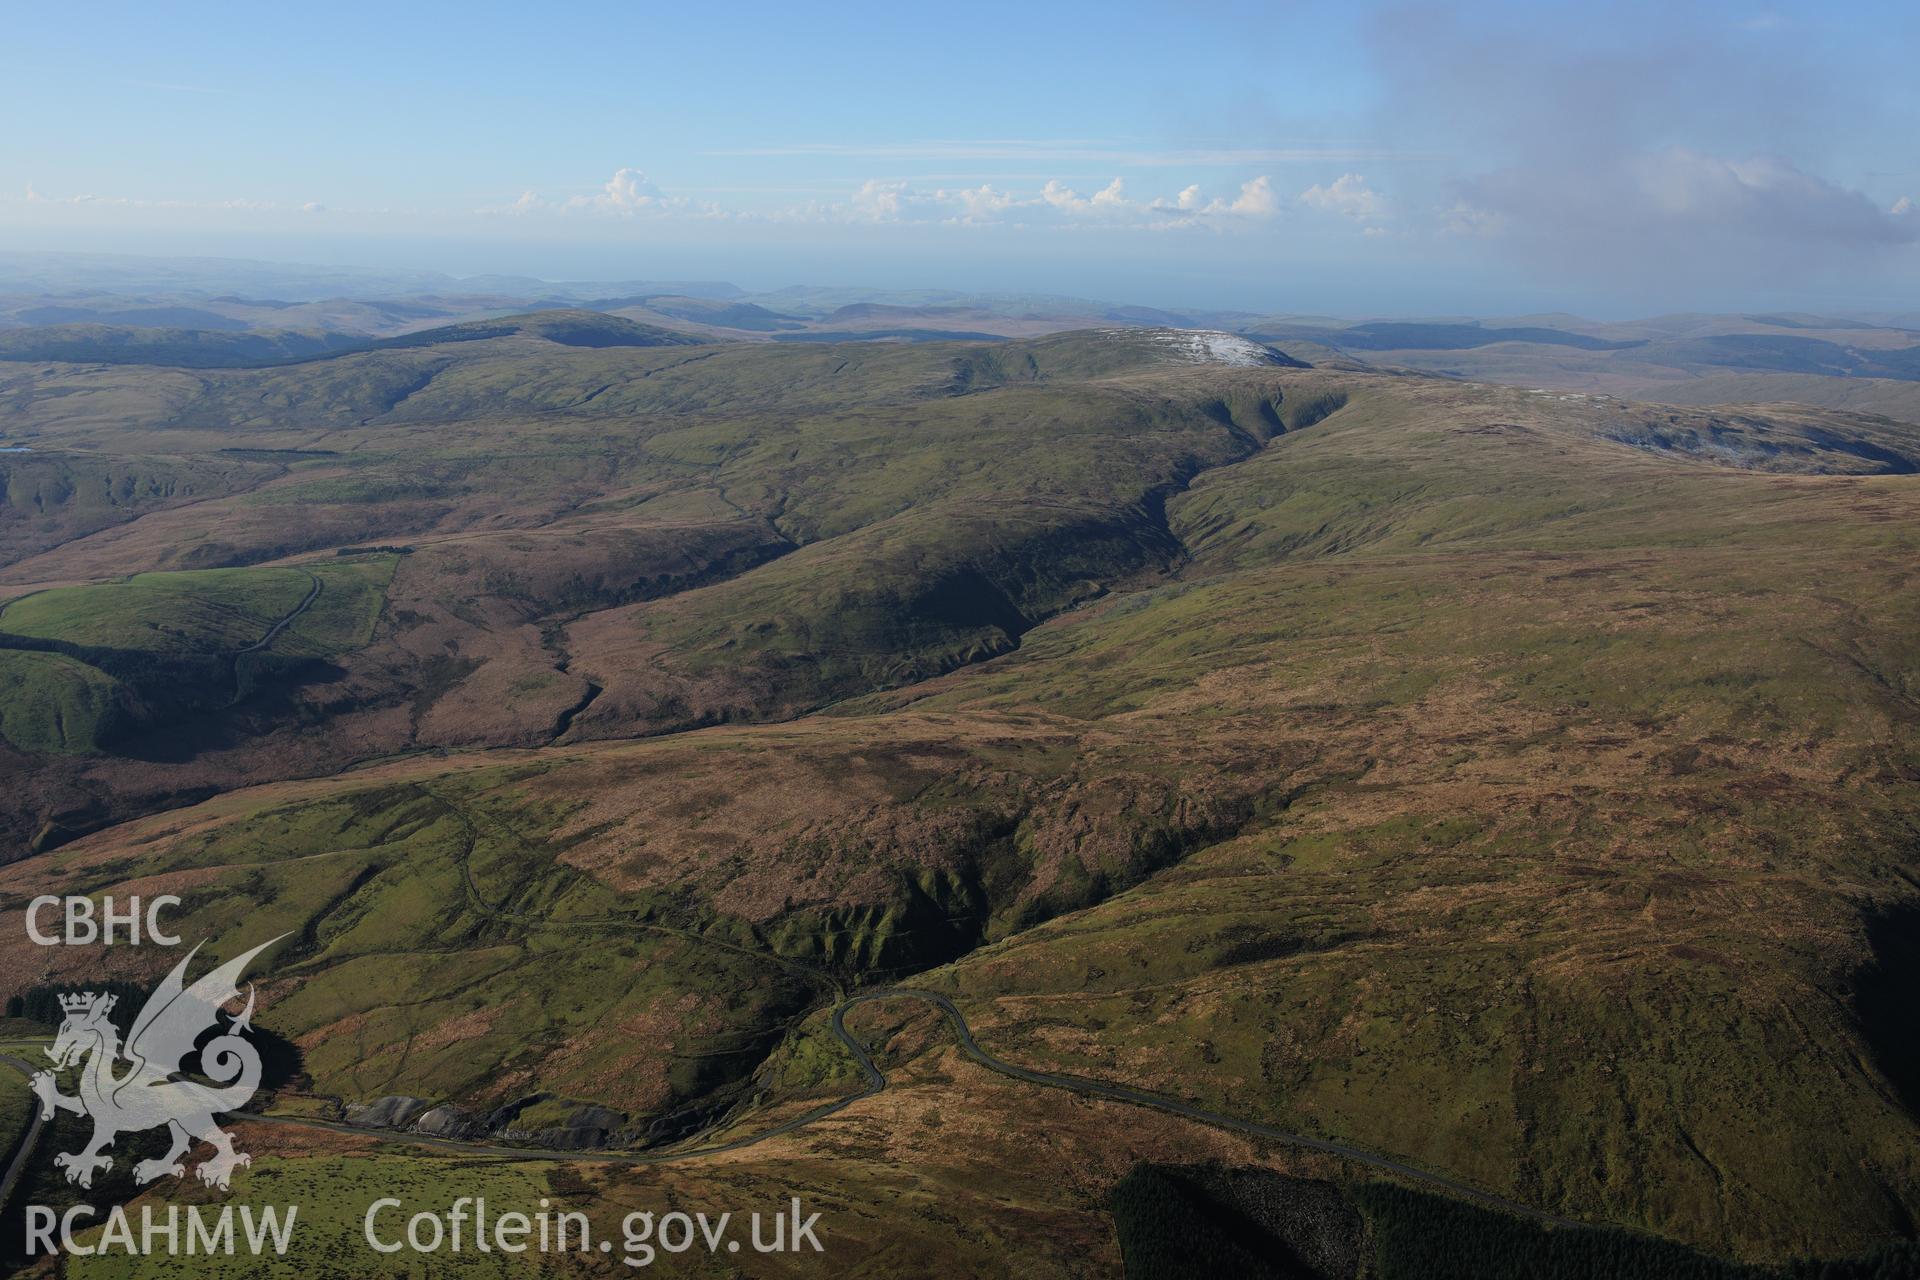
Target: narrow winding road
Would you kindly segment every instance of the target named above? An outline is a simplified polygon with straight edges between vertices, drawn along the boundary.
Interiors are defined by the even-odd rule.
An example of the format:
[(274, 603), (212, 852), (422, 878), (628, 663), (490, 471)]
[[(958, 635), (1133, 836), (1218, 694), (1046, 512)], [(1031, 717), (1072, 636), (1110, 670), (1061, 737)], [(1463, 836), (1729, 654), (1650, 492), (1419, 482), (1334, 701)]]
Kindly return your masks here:
[(834, 1030), (851, 1050), (871, 1079), (880, 1082), (867, 1092), (878, 1092), (885, 1082), (864, 1047), (844, 1028), (843, 1013), (861, 1003), (894, 999), (913, 999), (931, 1004), (943, 1013), (953, 1028), (962, 1052), (976, 1063), (999, 1074), (1036, 1085), (1066, 1090), (1082, 1096), (1151, 1108), (1257, 1138), (1315, 1150), (1408, 1179), (1495, 1208), (1557, 1226), (1569, 1227), (1586, 1225), (1488, 1192), (1440, 1174), (1430, 1172), (1362, 1149), (1218, 1113), (1178, 1099), (1161, 1096), (1125, 1085), (1027, 1069), (995, 1057), (978, 1044), (963, 1014), (946, 995), (909, 988), (887, 988), (854, 995), (835, 1009)]
[[(441, 793), (418, 787), (464, 827), (466, 852), (458, 859), (469, 906), (497, 920), (547, 929), (620, 929), (676, 936), (784, 969), (832, 991), (833, 1031), (865, 1077), (857, 1091), (748, 1135), (704, 1146), (682, 1146), (656, 1151), (545, 1151), (365, 1128), (332, 1121), (240, 1112), (251, 1121), (381, 1136), (416, 1146), (517, 1159), (588, 1161), (618, 1165), (657, 1165), (742, 1150), (813, 1124), (887, 1088), (887, 1080), (868, 1049), (846, 1024), (853, 1007), (885, 1000), (920, 1000), (945, 1014), (963, 1054), (997, 1075), (1098, 1100), (1146, 1107), (1255, 1138), (1326, 1153), (1460, 1197), (1555, 1226), (1578, 1226), (1578, 1222), (1373, 1152), (1243, 1119), (1124, 1084), (1038, 1071), (996, 1057), (980, 1047), (964, 1014), (946, 995), (907, 986), (888, 986), (851, 995), (835, 975), (802, 962), (685, 929), (612, 916), (557, 921), (510, 910), (486, 898), (472, 877), (473, 816)], [(500, 827), (506, 836), (523, 839), (508, 827)]]
[(868, 1049), (844, 1023), (847, 1013), (861, 1004), (890, 1000), (916, 1000), (935, 1006), (952, 1026), (963, 1054), (982, 1067), (1010, 1078), (1095, 1099), (1145, 1107), (1260, 1139), (1318, 1151), (1493, 1208), (1557, 1227), (1591, 1226), (1365, 1150), (1215, 1112), (1188, 1102), (1113, 1083), (1033, 1070), (998, 1058), (980, 1046), (963, 1014), (946, 995), (898, 986), (859, 993), (833, 1006), (832, 1031), (849, 1051), (866, 1079), (859, 1090), (791, 1117), (762, 1131), (727, 1141), (648, 1152), (608, 1151), (557, 1151), (487, 1144), (419, 1134), (366, 1128), (335, 1121), (249, 1112), (234, 1112), (237, 1118), (277, 1125), (363, 1135), (415, 1146), (524, 1161), (588, 1162), (637, 1166), (658, 1165), (738, 1151), (799, 1130), (883, 1091), (887, 1082)]
[(317, 575), (309, 573), (311, 588), (303, 600), (290, 612), (275, 622), (260, 639), (243, 648), (233, 651), (235, 657), (241, 656), (266, 649), (291, 625), (314, 604), (322, 593), (323, 582)]
[(831, 1028), (862, 1073), (860, 1089), (746, 1136), (700, 1146), (698, 1136), (681, 1145), (655, 1151), (558, 1151), (490, 1144), (358, 1126), (322, 1119), (238, 1111), (235, 1116), (260, 1123), (365, 1135), (416, 1146), (524, 1161), (591, 1162), (639, 1166), (663, 1164), (737, 1151), (802, 1129), (885, 1090), (887, 1080), (866, 1046), (846, 1025), (847, 1014), (862, 1004), (908, 999), (932, 1005), (953, 1028), (961, 1052), (978, 1065), (1008, 1078), (1093, 1099), (1148, 1108), (1265, 1141), (1317, 1151), (1495, 1209), (1560, 1228), (1587, 1225), (1370, 1151), (1217, 1112), (1192, 1103), (1121, 1084), (1031, 1069), (998, 1058), (979, 1045), (963, 1013), (946, 995), (909, 987), (885, 987), (849, 995), (839, 978), (803, 963), (688, 930), (616, 917), (587, 918), (556, 922), (509, 910), (483, 897), (468, 865), (475, 837), (472, 815), (437, 792), (418, 786), (419, 792), (439, 803), (464, 827), (467, 854), (459, 859), (469, 904), (490, 917), (523, 925), (550, 928), (609, 927), (671, 935), (752, 958), (819, 983), (831, 992)]
[[(0, 1208), (4, 1208), (20, 1180), (28, 1163), (36, 1149), (44, 1123), (37, 1099), (30, 1104), (30, 1120), (27, 1128), (12, 1156), (4, 1175), (0, 1177)], [(30, 1080), (37, 1070), (30, 1063), (10, 1054), (0, 1054), (0, 1063), (16, 1070)]]

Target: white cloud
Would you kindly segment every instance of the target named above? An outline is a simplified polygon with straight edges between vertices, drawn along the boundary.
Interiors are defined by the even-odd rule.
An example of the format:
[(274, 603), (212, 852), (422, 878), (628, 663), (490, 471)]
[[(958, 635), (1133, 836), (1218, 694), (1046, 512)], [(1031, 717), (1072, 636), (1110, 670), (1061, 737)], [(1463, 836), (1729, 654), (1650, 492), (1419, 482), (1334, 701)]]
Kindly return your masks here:
[(635, 168), (623, 167), (615, 172), (597, 195), (576, 197), (568, 203), (576, 207), (600, 207), (623, 212), (633, 212), (660, 206), (664, 200), (663, 194), (644, 172)]
[[(1038, 191), (1023, 195), (985, 182), (976, 187), (920, 187), (904, 180), (868, 180), (855, 190), (842, 212), (853, 219), (892, 222), (1014, 223), (1065, 223), (1095, 219), (1121, 223), (1142, 208), (1126, 194), (1123, 181), (1117, 178), (1088, 197), (1056, 180), (1047, 181)], [(834, 219), (835, 205), (815, 205), (790, 211), (790, 216), (807, 220)]]
[(1385, 200), (1368, 185), (1365, 176), (1349, 172), (1329, 184), (1311, 186), (1300, 194), (1299, 202), (1307, 208), (1366, 221), (1378, 220), (1385, 212)]
[(1125, 194), (1123, 180), (1116, 177), (1104, 188), (1087, 198), (1056, 180), (1049, 180), (1042, 190), (1040, 198), (1049, 206), (1066, 214), (1082, 216), (1100, 214), (1120, 213), (1133, 209), (1135, 205)]
[[(892, 222), (998, 223), (1002, 225), (1160, 229), (1230, 225), (1270, 220), (1284, 214), (1286, 205), (1266, 175), (1243, 182), (1235, 193), (1207, 198), (1199, 184), (1189, 184), (1170, 197), (1134, 198), (1118, 176), (1089, 195), (1055, 178), (1026, 193), (987, 184), (972, 188), (920, 187), (903, 180), (869, 180), (858, 187), (844, 207), (844, 215), (853, 219)], [(835, 206), (809, 205), (789, 212), (797, 220), (833, 218)]]
[(1367, 222), (1385, 214), (1387, 202), (1359, 175), (1347, 174), (1326, 184), (1312, 186), (1290, 199), (1281, 194), (1267, 174), (1248, 179), (1232, 192), (1208, 197), (1199, 183), (1189, 183), (1171, 196), (1135, 198), (1120, 177), (1088, 194), (1056, 178), (1026, 192), (984, 184), (972, 188), (922, 187), (905, 180), (867, 180), (841, 206), (813, 204), (787, 211), (787, 218), (798, 221), (846, 219), (886, 222), (948, 222), (1035, 226), (1170, 229), (1246, 226), (1281, 218), (1296, 207), (1333, 212)]
[(1236, 216), (1256, 218), (1269, 218), (1279, 213), (1279, 202), (1273, 191), (1270, 179), (1264, 175), (1243, 184), (1239, 193), (1233, 201), (1226, 205), (1223, 211)]
[(1284, 203), (1274, 188), (1270, 177), (1262, 175), (1242, 183), (1237, 193), (1231, 197), (1217, 196), (1210, 200), (1205, 199), (1198, 183), (1184, 187), (1173, 200), (1157, 199), (1148, 207), (1163, 219), (1158, 225), (1168, 227), (1223, 226), (1235, 221), (1254, 222), (1274, 219), (1284, 213)]
[(701, 217), (727, 216), (718, 206), (666, 194), (639, 168), (621, 167), (594, 193), (577, 195), (561, 200), (550, 199), (532, 190), (525, 190), (512, 204), (477, 210), (483, 214), (535, 215), (540, 214), (591, 214), (629, 217), (649, 215), (683, 215)]
[[(781, 208), (733, 208), (667, 192), (641, 168), (622, 166), (595, 189), (569, 194), (526, 190), (509, 202), (470, 210), (471, 215), (520, 218), (720, 219), (808, 224), (891, 224), (994, 226), (1018, 230), (1087, 228), (1109, 231), (1210, 229), (1225, 232), (1282, 219), (1301, 208), (1328, 209), (1365, 220), (1380, 212), (1385, 205), (1360, 176), (1351, 173), (1291, 197), (1281, 194), (1269, 175), (1259, 175), (1210, 195), (1199, 182), (1184, 183), (1164, 195), (1135, 194), (1118, 175), (1090, 192), (1059, 179), (1023, 184), (968, 180), (964, 183), (885, 178), (868, 179), (837, 199), (813, 200)], [(285, 203), (239, 200), (214, 202), (162, 201), (88, 195), (50, 197), (29, 184), (23, 202), (40, 206), (75, 205), (137, 209), (237, 210), (341, 217), (386, 215), (388, 210), (340, 210), (319, 201)], [(0, 196), (0, 204), (21, 204), (21, 198)]]
[[(919, 190), (907, 181), (867, 180), (853, 194), (844, 211), (856, 219), (884, 222), (917, 221), (982, 223), (995, 221), (1021, 203), (1010, 193), (985, 183), (973, 188)], [(807, 221), (836, 220), (835, 206), (814, 204), (789, 212), (789, 219)]]
[(899, 217), (911, 197), (908, 184), (901, 182), (883, 182), (868, 179), (853, 195), (851, 203), (856, 211), (877, 220), (891, 220)]
[(956, 194), (964, 212), (963, 219), (970, 222), (989, 221), (1014, 207), (1017, 202), (1012, 195), (983, 183), (979, 188), (964, 189)]

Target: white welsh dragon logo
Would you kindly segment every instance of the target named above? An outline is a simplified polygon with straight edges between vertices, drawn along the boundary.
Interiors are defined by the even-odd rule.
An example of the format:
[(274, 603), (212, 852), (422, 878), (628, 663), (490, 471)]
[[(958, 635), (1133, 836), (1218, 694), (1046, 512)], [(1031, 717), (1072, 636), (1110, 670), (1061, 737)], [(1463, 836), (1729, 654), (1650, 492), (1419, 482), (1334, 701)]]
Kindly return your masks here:
[[(90, 1188), (94, 1174), (113, 1165), (104, 1152), (119, 1134), (168, 1126), (173, 1144), (163, 1157), (136, 1163), (133, 1176), (142, 1185), (167, 1175), (184, 1176), (181, 1158), (197, 1139), (212, 1144), (216, 1153), (196, 1170), (202, 1182), (225, 1190), (235, 1169), (250, 1162), (212, 1118), (243, 1106), (259, 1086), (262, 1065), (256, 1048), (244, 1038), (255, 1006), (250, 986), (245, 1010), (220, 1035), (199, 1048), (200, 1073), (213, 1083), (175, 1078), (203, 1034), (216, 1028), (221, 1007), (240, 996), (236, 983), (247, 964), (278, 937), (239, 956), (185, 987), (184, 974), (198, 946), (170, 972), (142, 1007), (123, 1045), (109, 1015), (116, 997), (90, 992), (60, 997), (66, 1016), (48, 1053), (58, 1071), (85, 1061), (76, 1098), (59, 1094), (53, 1071), (39, 1071), (31, 1081), (45, 1120), (62, 1110), (88, 1116), (96, 1125), (91, 1139), (81, 1151), (54, 1157), (69, 1181)], [(116, 1065), (125, 1060), (127, 1070), (116, 1075)]]

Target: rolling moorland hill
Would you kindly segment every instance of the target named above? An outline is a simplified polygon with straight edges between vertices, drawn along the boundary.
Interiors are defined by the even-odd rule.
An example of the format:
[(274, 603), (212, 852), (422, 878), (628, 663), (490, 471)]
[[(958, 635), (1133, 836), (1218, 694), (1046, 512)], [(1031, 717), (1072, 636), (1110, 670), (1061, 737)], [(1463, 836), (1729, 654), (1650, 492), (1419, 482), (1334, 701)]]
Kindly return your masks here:
[(1490, 319), (1391, 317), (1351, 320), (1291, 314), (1167, 310), (1068, 297), (796, 287), (755, 294), (722, 282), (565, 283), (510, 277), (385, 276), (208, 260), (195, 263), (0, 253), (0, 362), (44, 360), (237, 369), (368, 347), (373, 341), (555, 308), (586, 309), (710, 343), (1023, 339), (1107, 325), (1223, 330), (1272, 344), (1324, 367), (1414, 369), (1465, 380), (1695, 405), (1791, 402), (1872, 413), (1920, 423), (1920, 321), (1911, 313), (1828, 316), (1795, 313), (1681, 314), (1607, 323), (1561, 314)]
[[(273, 1111), (287, 1121), (351, 1118), (544, 1153), (527, 1162), (418, 1148), (396, 1131), (252, 1124), (240, 1190), (295, 1186), (320, 1204), (392, 1178), (502, 1196), (557, 1193), (611, 1223), (632, 1204), (724, 1205), (801, 1193), (827, 1209), (848, 1275), (942, 1265), (1026, 1275), (1110, 1274), (1142, 1257), (1168, 1204), (1205, 1217), (1267, 1177), (1313, 1180), (1354, 1214), (1346, 1243), (1387, 1275), (1468, 1274), (1393, 1253), (1411, 1238), (1481, 1240), (1456, 1187), (1622, 1233), (1554, 1238), (1674, 1252), (1595, 1274), (1748, 1275), (1729, 1264), (1858, 1254), (1910, 1235), (1920, 1206), (1915, 920), (1920, 919), (1920, 430), (1883, 417), (1782, 405), (1682, 408), (1360, 370), (1314, 368), (1236, 336), (1127, 328), (992, 343), (641, 345), (569, 344), (566, 316), (252, 370), (23, 362), (0, 367), (0, 679), (7, 910), (42, 892), (181, 894), (180, 931), (223, 956), (289, 932), (265, 970), (259, 1023), (289, 1048)], [(1122, 1085), (1340, 1148), (1326, 1151), (1004, 1075), (959, 1048), (940, 1005), (901, 997), (841, 1002), (898, 983), (948, 999), (985, 1054), (1027, 1070)], [(141, 949), (41, 948), (0, 937), (8, 997), (79, 981), (151, 982), (172, 958)], [(887, 1088), (731, 1154), (635, 1165), (614, 1154), (747, 1140), (863, 1090), (839, 1027), (870, 1046)]]
[(1500, 321), (1374, 321), (1345, 325), (1277, 318), (1235, 324), (1250, 337), (1299, 349), (1345, 353), (1371, 364), (1434, 372), (1456, 378), (1686, 404), (1787, 401), (1885, 414), (1909, 422), (1920, 422), (1920, 333), (1910, 316), (1853, 319), (1798, 315), (1681, 315), (1601, 325), (1566, 315)]
[(429, 346), (522, 335), (576, 347), (634, 347), (693, 344), (693, 337), (598, 311), (561, 310), (475, 320), (390, 337), (368, 338), (331, 331), (285, 330), (241, 331), (153, 326), (137, 327), (83, 324), (0, 330), (0, 362), (52, 362), (148, 365), (198, 369), (249, 368), (303, 362), (330, 355)]

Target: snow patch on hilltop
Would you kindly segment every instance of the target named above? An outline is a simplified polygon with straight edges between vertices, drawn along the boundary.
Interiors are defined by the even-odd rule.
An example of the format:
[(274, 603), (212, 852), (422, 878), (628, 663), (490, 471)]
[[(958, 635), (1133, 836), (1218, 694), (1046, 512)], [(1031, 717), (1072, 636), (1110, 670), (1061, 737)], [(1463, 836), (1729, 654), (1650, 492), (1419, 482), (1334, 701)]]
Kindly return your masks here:
[(1146, 341), (1189, 363), (1253, 367), (1286, 363), (1283, 357), (1260, 343), (1223, 331), (1164, 329), (1117, 329), (1103, 331), (1111, 335)]

